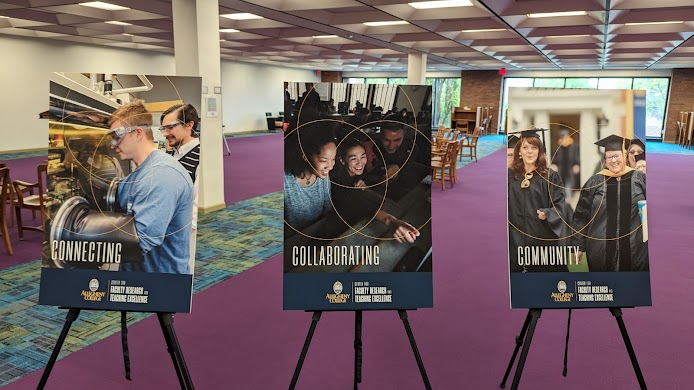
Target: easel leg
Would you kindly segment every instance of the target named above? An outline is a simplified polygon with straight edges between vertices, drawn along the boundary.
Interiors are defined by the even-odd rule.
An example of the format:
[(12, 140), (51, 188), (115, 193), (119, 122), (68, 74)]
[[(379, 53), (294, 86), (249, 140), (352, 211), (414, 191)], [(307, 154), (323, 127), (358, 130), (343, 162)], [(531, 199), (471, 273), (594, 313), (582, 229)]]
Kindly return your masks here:
[(157, 314), (167, 346), (167, 349), (170, 353), (179, 382), (182, 390), (190, 390), (194, 389), (193, 383), (182, 353), (173, 325), (173, 313), (157, 313)]
[(523, 325), (519, 335), (515, 339), (515, 347), (511, 358), (509, 362), (501, 383), (500, 386), (501, 388), (505, 388), (506, 382), (513, 366), (515, 362), (517, 355), (520, 349), (523, 344), (523, 340), (527, 331), (530, 322), (532, 317), (529, 311), (526, 317)]
[(318, 322), (320, 319), (322, 312), (320, 311), (315, 311), (312, 316), (312, 320), (307, 336), (294, 372), (290, 385), (289, 389), (292, 390), (295, 388), (305, 358)]
[(521, 352), (511, 388), (513, 390), (517, 390), (519, 385), (522, 373), (524, 366), (529, 350), (534, 332), (538, 321), (542, 311), (542, 309), (530, 309), (529, 314), (531, 318), (525, 339), (523, 343), (523, 347)]
[(621, 308), (610, 308), (609, 310), (616, 319), (623, 339), (626, 347), (639, 384), (641, 390), (646, 390), (647, 386), (639, 366), (636, 356), (625, 326), (622, 316)]
[(130, 363), (127, 335), (128, 331), (127, 326), (127, 311), (121, 311), (121, 340), (123, 352), (124, 364), (125, 376), (127, 380), (131, 380)]
[(568, 372), (568, 350), (570, 335), (570, 325), (571, 319), (572, 309), (569, 309), (568, 312), (567, 331), (565, 343), (564, 362), (563, 372), (563, 376), (566, 377)]
[(431, 386), (427, 376), (423, 362), (419, 352), (409, 323), (407, 314), (406, 310), (398, 310), (398, 313), (403, 323), (407, 334), (421, 374), (424, 383), (427, 390), (431, 390)]
[(70, 328), (73, 322), (78, 318), (81, 309), (69, 309), (66, 318), (65, 323), (50, 357), (47, 365), (44, 371), (38, 386), (36, 390), (42, 390), (45, 386), (62, 347)]
[(361, 372), (362, 374), (362, 341), (361, 337), (362, 329), (362, 311), (358, 309), (355, 313), (355, 336), (354, 343), (355, 355), (354, 378), (354, 390), (358, 390), (358, 383), (361, 383), (362, 379)]

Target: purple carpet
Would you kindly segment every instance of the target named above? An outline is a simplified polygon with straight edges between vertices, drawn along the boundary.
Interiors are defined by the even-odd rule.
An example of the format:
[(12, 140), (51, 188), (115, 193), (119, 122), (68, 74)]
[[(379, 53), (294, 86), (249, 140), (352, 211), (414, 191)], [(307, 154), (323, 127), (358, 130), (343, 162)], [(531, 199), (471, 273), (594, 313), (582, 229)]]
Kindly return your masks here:
[[(500, 151), (460, 170), (458, 185), (444, 192), (434, 189), (435, 279), (435, 308), (409, 312), (411, 322), (433, 389), (497, 389), (527, 311), (509, 309), (506, 253), (504, 152)], [(287, 389), (310, 322), (310, 313), (281, 311), (282, 279), (280, 255), (194, 296), (193, 314), (176, 316), (176, 328), (195, 386), (200, 389)], [(689, 194), (694, 193), (694, 181), (678, 179), (688, 176), (694, 160), (691, 156), (653, 155), (649, 161), (649, 203), (651, 226), (651, 272), (654, 308), (624, 309), (624, 317), (649, 389), (690, 389), (692, 376), (689, 366), (694, 345), (690, 323), (694, 315), (694, 300), (688, 290), (694, 275), (687, 261), (691, 235), (690, 218), (694, 211)], [(575, 310), (572, 323), (568, 378), (561, 377), (567, 311), (544, 311), (540, 319), (521, 383), (521, 389), (632, 389), (639, 388), (614, 318), (607, 309)], [(55, 367), (47, 389), (173, 389), (178, 385), (156, 318), (150, 318), (133, 326), (129, 332), (134, 382), (127, 382), (123, 377), (119, 335), (115, 335), (60, 360)], [(365, 312), (363, 330), (363, 382), (359, 389), (423, 389), (422, 383), (402, 325), (395, 312)], [(353, 370), (353, 313), (325, 312), (319, 324), (298, 383), (297, 389), (352, 389)], [(35, 388), (42, 372), (36, 372), (6, 386), (8, 390)]]
[(224, 147), (224, 177), (225, 201), (227, 205), (243, 200), (269, 193), (283, 190), (283, 183), (281, 174), (283, 161), (283, 133), (270, 134), (272, 135), (255, 136), (227, 139), (232, 155), (228, 155)]

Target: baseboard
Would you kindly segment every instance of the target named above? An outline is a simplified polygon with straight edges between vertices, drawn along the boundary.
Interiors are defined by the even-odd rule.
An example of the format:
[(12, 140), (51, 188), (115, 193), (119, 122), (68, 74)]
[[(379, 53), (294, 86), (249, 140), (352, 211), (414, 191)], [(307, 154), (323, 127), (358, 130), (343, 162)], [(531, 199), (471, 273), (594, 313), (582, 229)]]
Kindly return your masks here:
[(30, 152), (48, 152), (48, 147), (44, 147), (42, 148), (34, 148), (24, 149), (8, 150), (0, 151), (0, 155), (7, 154), (19, 153)]
[(227, 204), (223, 203), (219, 203), (221, 204), (218, 204), (206, 207), (198, 207), (198, 212), (204, 214), (220, 210), (225, 208)]

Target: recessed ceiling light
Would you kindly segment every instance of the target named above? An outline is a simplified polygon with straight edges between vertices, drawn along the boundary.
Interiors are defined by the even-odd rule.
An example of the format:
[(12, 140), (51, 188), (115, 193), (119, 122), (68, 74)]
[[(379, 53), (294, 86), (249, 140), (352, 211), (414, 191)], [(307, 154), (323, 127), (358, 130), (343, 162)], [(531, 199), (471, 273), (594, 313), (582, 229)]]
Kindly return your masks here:
[(127, 33), (122, 33), (123, 36), (133, 36), (133, 34)]
[(669, 24), (680, 24), (684, 22), (682, 21), (663, 21), (659, 22), (643, 22), (625, 23), (625, 25), (633, 26), (631, 25), (650, 25)]
[(506, 29), (501, 29), (476, 29), (462, 30), (461, 32), (469, 33), (476, 32), (493, 32), (506, 31)]
[(240, 32), (239, 30), (231, 28), (224, 28), (226, 29), (222, 29), (218, 30), (221, 32), (228, 33), (233, 33)]
[(442, 0), (438, 1), (433, 1), (413, 2), (408, 4), (414, 8), (419, 9), (428, 9), (443, 8), (456, 7), (471, 6), (473, 5), (470, 0)]
[(568, 11), (564, 12), (559, 12), (541, 13), (537, 13), (527, 14), (528, 17), (533, 18), (553, 17), (568, 16), (580, 16), (587, 15), (587, 11)]
[(338, 35), (318, 35), (316, 36), (312, 36), (312, 38), (322, 39), (327, 38), (338, 38)]
[(122, 26), (128, 26), (133, 25), (130, 23), (118, 21), (107, 21), (104, 23), (110, 24)]
[(117, 5), (104, 2), (96, 1), (91, 1), (93, 2), (89, 2), (79, 3), (79, 5), (95, 8), (112, 11), (125, 10), (130, 9), (130, 8)]
[(226, 14), (220, 15), (223, 17), (235, 20), (242, 20), (259, 19), (263, 19), (263, 17), (254, 14), (248, 13), (236, 13), (234, 14)]
[(409, 22), (402, 20), (398, 21), (389, 21), (369, 22), (362, 23), (368, 26), (383, 26), (402, 25), (409, 24)]

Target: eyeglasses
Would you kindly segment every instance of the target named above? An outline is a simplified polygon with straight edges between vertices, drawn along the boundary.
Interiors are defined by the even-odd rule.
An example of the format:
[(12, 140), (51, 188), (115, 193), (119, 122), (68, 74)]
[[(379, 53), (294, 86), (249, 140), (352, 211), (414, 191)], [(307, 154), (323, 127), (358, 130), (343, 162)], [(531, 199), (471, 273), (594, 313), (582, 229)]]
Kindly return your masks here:
[(111, 147), (114, 148), (118, 146), (122, 141), (125, 135), (139, 128), (148, 127), (150, 126), (136, 126), (132, 127), (121, 127), (114, 129), (109, 132), (112, 138), (111, 143)]
[(170, 131), (177, 126), (185, 123), (180, 120), (176, 122), (168, 125), (163, 125), (159, 127), (159, 131), (163, 132), (166, 131)]
[(610, 156), (605, 156), (605, 160), (607, 161), (614, 160), (616, 161), (622, 158), (622, 156), (621, 154), (618, 154)]

